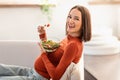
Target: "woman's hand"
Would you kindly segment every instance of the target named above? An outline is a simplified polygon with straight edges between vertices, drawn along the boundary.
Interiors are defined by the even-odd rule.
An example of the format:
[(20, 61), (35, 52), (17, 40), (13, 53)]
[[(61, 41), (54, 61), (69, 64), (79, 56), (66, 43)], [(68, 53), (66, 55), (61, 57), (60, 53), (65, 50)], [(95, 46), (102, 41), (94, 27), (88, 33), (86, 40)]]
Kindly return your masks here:
[(40, 45), (42, 44), (38, 42), (39, 48), (40, 46), (41, 53), (45, 53), (46, 52), (42, 45)]
[(39, 37), (42, 41), (46, 41), (47, 39), (45, 27), (50, 27), (50, 24), (46, 24), (43, 26), (39, 25), (38, 27)]
[(45, 33), (45, 31), (44, 26), (39, 25), (37, 29), (38, 29), (39, 34), (41, 34)]
[(46, 41), (47, 39), (46, 34), (46, 30), (45, 32), (44, 26), (38, 26), (37, 30), (38, 28), (39, 37), (42, 41)]

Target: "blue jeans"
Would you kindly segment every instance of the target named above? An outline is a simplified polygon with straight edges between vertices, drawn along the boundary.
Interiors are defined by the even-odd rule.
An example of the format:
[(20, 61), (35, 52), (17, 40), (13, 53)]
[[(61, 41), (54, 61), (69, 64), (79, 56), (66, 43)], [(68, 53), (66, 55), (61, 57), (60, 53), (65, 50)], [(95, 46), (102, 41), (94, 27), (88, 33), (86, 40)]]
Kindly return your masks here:
[(49, 80), (45, 78), (37, 73), (34, 69), (26, 67), (18, 66), (14, 65), (10, 65), (0, 64), (0, 80)]

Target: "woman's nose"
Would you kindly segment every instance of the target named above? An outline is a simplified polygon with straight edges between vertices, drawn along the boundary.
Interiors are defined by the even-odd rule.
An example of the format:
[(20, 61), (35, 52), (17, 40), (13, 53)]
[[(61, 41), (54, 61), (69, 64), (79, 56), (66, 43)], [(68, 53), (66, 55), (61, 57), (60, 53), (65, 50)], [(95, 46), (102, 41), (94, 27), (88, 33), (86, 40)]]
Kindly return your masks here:
[(69, 23), (73, 23), (74, 22), (72, 18), (71, 20), (70, 18)]

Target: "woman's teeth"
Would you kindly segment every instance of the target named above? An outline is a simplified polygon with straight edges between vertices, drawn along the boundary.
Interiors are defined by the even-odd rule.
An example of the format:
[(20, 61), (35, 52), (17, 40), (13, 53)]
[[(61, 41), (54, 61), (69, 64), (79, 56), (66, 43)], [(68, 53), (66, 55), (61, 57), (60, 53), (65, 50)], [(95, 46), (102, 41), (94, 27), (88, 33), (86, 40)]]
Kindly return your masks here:
[(69, 26), (69, 28), (75, 28), (75, 26)]

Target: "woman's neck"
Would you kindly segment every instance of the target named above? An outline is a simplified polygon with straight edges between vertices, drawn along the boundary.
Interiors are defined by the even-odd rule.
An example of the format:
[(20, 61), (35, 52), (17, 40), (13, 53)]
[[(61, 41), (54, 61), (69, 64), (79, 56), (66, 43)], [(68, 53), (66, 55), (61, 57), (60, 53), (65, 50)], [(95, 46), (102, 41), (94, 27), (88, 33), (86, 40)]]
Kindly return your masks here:
[(73, 37), (79, 37), (81, 35), (77, 33), (69, 33), (67, 34)]

